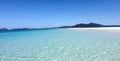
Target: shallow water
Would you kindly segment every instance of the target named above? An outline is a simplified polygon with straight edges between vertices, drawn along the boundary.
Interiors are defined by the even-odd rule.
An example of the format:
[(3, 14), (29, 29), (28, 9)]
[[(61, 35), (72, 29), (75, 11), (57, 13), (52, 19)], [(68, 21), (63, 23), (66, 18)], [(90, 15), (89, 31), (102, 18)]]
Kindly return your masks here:
[(0, 61), (120, 61), (120, 31), (114, 30), (81, 30), (63, 29), (55, 29), (51, 30), (40, 30), (26, 31), (8, 32), (1, 32), (0, 35)]

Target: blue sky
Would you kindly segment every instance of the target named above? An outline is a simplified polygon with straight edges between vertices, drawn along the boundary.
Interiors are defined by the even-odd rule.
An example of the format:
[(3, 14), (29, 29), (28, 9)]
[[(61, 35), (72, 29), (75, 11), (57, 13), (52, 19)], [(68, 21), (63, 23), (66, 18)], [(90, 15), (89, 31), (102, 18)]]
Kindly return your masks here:
[(67, 25), (73, 25), (79, 23), (87, 23), (92, 22), (104, 24), (120, 24), (120, 1), (118, 0), (0, 0), (0, 28), (4, 27), (7, 28), (27, 28), (25, 27), (32, 28), (38, 28), (49, 27), (53, 27)]

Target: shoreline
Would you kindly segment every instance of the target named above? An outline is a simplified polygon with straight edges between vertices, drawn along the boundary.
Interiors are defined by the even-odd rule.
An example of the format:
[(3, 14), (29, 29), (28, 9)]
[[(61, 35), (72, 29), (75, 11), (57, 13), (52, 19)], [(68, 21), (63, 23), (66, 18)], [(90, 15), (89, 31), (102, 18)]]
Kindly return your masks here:
[(80, 30), (120, 30), (120, 27), (95, 27), (91, 28), (65, 28), (67, 29)]

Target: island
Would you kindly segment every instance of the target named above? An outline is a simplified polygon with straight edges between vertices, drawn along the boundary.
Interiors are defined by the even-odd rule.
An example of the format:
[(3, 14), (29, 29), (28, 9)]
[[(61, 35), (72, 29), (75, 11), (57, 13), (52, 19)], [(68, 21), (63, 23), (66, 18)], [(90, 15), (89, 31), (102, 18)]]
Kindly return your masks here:
[(120, 27), (120, 25), (104, 25), (96, 23), (89, 23), (87, 24), (83, 23), (79, 23), (81, 24), (77, 24), (72, 26), (63, 26), (58, 28), (86, 28), (99, 27)]
[(70, 26), (65, 26), (57, 27), (43, 28), (24, 28), (10, 29), (4, 28), (0, 28), (0, 32), (9, 31), (19, 31), (32, 30), (46, 30), (50, 29), (63, 28), (89, 28), (102, 27), (120, 27), (120, 25), (104, 25), (96, 23), (87, 23), (89, 24), (83, 23), (79, 23), (81, 24), (77, 24)]

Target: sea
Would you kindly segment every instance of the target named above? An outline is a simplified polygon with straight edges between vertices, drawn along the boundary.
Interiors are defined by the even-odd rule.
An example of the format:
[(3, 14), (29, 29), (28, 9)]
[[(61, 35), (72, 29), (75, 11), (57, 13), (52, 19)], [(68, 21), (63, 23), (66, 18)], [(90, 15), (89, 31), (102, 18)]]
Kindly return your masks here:
[(64, 29), (55, 29), (37, 30), (30, 30), (16, 31), (12, 31), (0, 32), (0, 61), (120, 61), (120, 31), (116, 30), (98, 30), (92, 29), (94, 30), (86, 29), (76, 29), (78, 30), (72, 29), (66, 29), (62, 28)]

